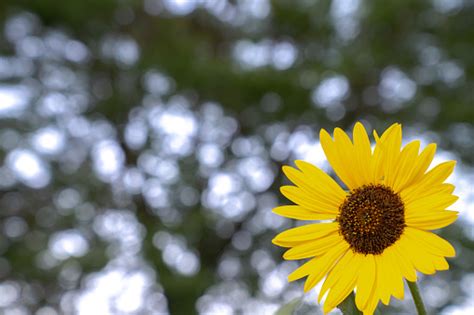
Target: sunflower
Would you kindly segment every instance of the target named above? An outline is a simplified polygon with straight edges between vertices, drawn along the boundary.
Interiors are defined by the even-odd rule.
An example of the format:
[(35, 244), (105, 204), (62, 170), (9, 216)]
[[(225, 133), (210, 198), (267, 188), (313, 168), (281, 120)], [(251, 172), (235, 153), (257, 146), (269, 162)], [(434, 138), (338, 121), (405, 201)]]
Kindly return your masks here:
[(334, 171), (349, 190), (344, 189), (327, 174), (312, 164), (302, 161), (294, 161), (298, 169), (287, 166), (283, 167), (284, 174), (297, 186), (281, 186), (281, 194), (296, 204), (277, 207), (273, 210), (277, 215), (300, 220), (319, 220), (323, 222), (304, 225), (287, 230), (277, 235), (272, 242), (279, 246), (289, 248), (282, 257), (287, 260), (310, 259), (288, 276), (290, 282), (307, 276), (303, 291), (308, 291), (325, 278), (320, 291), (318, 302), (327, 294), (323, 309), (325, 314), (337, 306), (355, 289), (356, 293), (355, 301), (357, 308), (365, 314), (373, 314), (380, 300), (387, 305), (392, 297), (404, 299), (404, 278), (411, 282), (417, 282), (417, 271), (426, 274), (433, 274), (438, 270), (447, 270), (449, 266), (445, 258), (455, 256), (455, 250), (448, 242), (430, 231), (444, 227), (456, 221), (458, 212), (445, 209), (459, 198), (453, 195), (454, 186), (444, 182), (454, 169), (455, 161), (448, 161), (440, 164), (428, 171), (436, 150), (436, 144), (429, 144), (419, 153), (420, 141), (414, 141), (401, 148), (402, 129), (400, 124), (394, 124), (380, 136), (374, 131), (375, 144), (373, 151), (366, 131), (361, 123), (356, 123), (353, 130), (353, 141), (342, 129), (334, 129), (334, 139), (323, 129), (320, 133), (320, 141), (326, 156)]

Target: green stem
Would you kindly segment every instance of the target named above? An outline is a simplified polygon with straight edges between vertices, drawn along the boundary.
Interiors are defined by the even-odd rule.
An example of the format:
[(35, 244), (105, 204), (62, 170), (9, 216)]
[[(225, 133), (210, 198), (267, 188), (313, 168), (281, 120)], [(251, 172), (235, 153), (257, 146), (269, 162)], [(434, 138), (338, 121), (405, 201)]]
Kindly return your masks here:
[(342, 302), (338, 305), (338, 307), (344, 315), (362, 315), (362, 314), (357, 308), (355, 302), (355, 297), (354, 292), (351, 292), (349, 296)]
[(418, 286), (416, 282), (411, 282), (407, 280), (407, 283), (413, 298), (417, 311), (419, 315), (426, 315), (427, 313), (421, 296), (419, 290)]

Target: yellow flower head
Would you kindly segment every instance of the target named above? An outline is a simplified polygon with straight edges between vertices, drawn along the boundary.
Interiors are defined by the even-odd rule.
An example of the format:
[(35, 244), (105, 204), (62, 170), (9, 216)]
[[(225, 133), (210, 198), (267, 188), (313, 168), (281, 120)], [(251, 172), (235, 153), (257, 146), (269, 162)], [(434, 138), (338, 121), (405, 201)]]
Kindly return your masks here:
[(404, 296), (403, 278), (413, 282), (417, 279), (416, 270), (425, 274), (433, 274), (437, 270), (446, 270), (450, 267), (444, 258), (455, 256), (454, 248), (446, 241), (429, 231), (447, 226), (456, 220), (458, 212), (445, 209), (459, 198), (453, 195), (454, 186), (444, 182), (454, 169), (455, 161), (444, 162), (427, 171), (436, 150), (436, 144), (430, 144), (419, 154), (420, 141), (414, 141), (401, 148), (402, 134), (401, 124), (395, 124), (386, 130), (380, 138), (374, 130), (376, 145), (372, 151), (369, 138), (362, 124), (358, 122), (354, 128), (352, 141), (343, 130), (335, 128), (334, 139), (323, 129), (320, 133), (320, 141), (326, 156), (334, 171), (349, 190), (345, 191), (328, 175), (313, 165), (303, 161), (295, 161), (297, 169), (285, 165), (282, 170), (295, 186), (281, 186), (281, 193), (297, 205), (279, 206), (272, 211), (282, 216), (300, 220), (333, 220), (328, 223), (314, 223), (286, 230), (275, 237), (272, 243), (289, 249), (282, 255), (286, 260), (310, 259), (288, 276), (290, 282), (307, 276), (304, 288), (305, 292), (311, 289), (326, 276), (319, 295), (319, 301), (327, 293), (323, 309), (325, 314), (341, 303), (356, 288), (356, 306), (365, 314), (372, 314), (380, 300), (387, 305), (392, 295), (401, 300)]

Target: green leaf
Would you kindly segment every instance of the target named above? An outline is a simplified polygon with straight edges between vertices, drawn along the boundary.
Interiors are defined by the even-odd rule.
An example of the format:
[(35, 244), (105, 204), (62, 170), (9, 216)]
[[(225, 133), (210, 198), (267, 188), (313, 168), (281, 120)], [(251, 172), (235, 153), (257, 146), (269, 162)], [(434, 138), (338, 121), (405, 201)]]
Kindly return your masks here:
[(287, 304), (282, 305), (280, 309), (274, 314), (276, 315), (292, 315), (301, 302), (301, 298), (295, 298), (287, 303)]

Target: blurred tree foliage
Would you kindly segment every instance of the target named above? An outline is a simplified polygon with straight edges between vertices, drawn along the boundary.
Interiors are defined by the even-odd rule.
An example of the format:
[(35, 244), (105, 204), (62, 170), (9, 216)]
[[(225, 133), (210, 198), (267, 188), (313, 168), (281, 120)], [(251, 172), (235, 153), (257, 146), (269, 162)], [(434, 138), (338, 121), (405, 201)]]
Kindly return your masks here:
[[(434, 9), (431, 1), (392, 1), (381, 3), (362, 2), (360, 24), (356, 39), (345, 40), (338, 37), (333, 25), (330, 1), (272, 1), (271, 15), (263, 21), (237, 27), (223, 23), (202, 8), (182, 18), (165, 12), (158, 17), (144, 13), (142, 1), (72, 1), (66, 4), (54, 0), (36, 1), (20, 1), (3, 1), (1, 8), (3, 17), (21, 8), (36, 13), (48, 27), (58, 27), (96, 48), (104, 36), (111, 33), (128, 34), (136, 40), (142, 52), (139, 64), (126, 72), (130, 86), (123, 90), (116, 72), (124, 71), (97, 59), (90, 65), (92, 75), (106, 75), (113, 89), (112, 97), (99, 103), (99, 110), (119, 121), (140, 96), (137, 79), (140, 72), (153, 67), (163, 70), (176, 80), (177, 89), (197, 92), (196, 97), (205, 100), (216, 100), (235, 113), (250, 110), (269, 92), (276, 92), (282, 98), (282, 108), (275, 114), (260, 115), (258, 119), (269, 120), (307, 117), (318, 120), (318, 114), (311, 105), (310, 90), (327, 73), (335, 72), (343, 74), (350, 79), (351, 95), (345, 104), (348, 113), (341, 125), (353, 123), (355, 116), (372, 115), (385, 118), (387, 114), (378, 104), (380, 100), (365, 101), (364, 94), (372, 86), (377, 86), (383, 70), (394, 65), (412, 76), (419, 75), (424, 62), (423, 47), (430, 45), (439, 49), (440, 58), (457, 63), (464, 71), (461, 84), (450, 84), (437, 79), (436, 69), (432, 69), (430, 82), (418, 86), (416, 96), (394, 113), (390, 113), (390, 120), (411, 123), (422, 123), (433, 130), (445, 130), (454, 122), (472, 122), (474, 118), (472, 82), (474, 59), (471, 53), (474, 34), (472, 5), (467, 4), (461, 8), (442, 13)], [(264, 39), (289, 39), (301, 52), (294, 66), (284, 72), (269, 66), (240, 72), (232, 59), (232, 48), (236, 40), (245, 38), (257, 41)], [(419, 113), (419, 105), (431, 97), (439, 101), (440, 113), (431, 119)], [(121, 15), (133, 14), (133, 21), (120, 23)]]
[[(213, 14), (203, 5), (186, 15), (173, 14), (161, 1), (94, 0), (72, 1), (42, 0), (2, 0), (0, 4), (1, 25), (11, 17), (22, 12), (30, 12), (40, 20), (41, 32), (58, 30), (85, 44), (90, 52), (90, 59), (81, 65), (66, 61), (65, 65), (84, 75), (89, 104), (84, 116), (92, 120), (106, 119), (113, 124), (128, 167), (136, 166), (142, 152), (129, 147), (124, 135), (133, 109), (142, 104), (146, 89), (143, 84), (143, 75), (153, 68), (172, 78), (175, 91), (189, 100), (195, 113), (199, 113), (199, 104), (211, 101), (220, 104), (227, 115), (236, 118), (239, 128), (235, 137), (262, 134), (264, 126), (278, 122), (293, 130), (306, 124), (316, 132), (321, 128), (349, 127), (359, 119), (379, 130), (398, 120), (415, 132), (437, 131), (433, 139), (462, 158), (468, 167), (474, 162), (474, 105), (474, 5), (468, 1), (409, 1), (302, 1), (271, 0), (268, 14), (231, 23)], [(220, 259), (232, 246), (232, 237), (216, 237), (215, 217), (206, 213), (201, 202), (187, 210), (180, 224), (171, 227), (162, 222), (141, 194), (122, 194), (95, 176), (91, 160), (87, 159), (76, 171), (69, 172), (53, 161), (53, 181), (40, 190), (19, 184), (0, 190), (0, 216), (5, 223), (9, 216), (20, 216), (29, 224), (29, 236), (15, 240), (3, 239), (1, 255), (11, 267), (0, 274), (1, 279), (19, 279), (41, 287), (38, 301), (26, 304), (33, 310), (45, 304), (58, 306), (61, 294), (76, 287), (64, 287), (57, 280), (63, 264), (46, 271), (34, 266), (39, 253), (47, 247), (49, 236), (58, 231), (79, 226), (74, 215), (63, 215), (48, 227), (38, 227), (38, 209), (53, 208), (52, 201), (60, 188), (74, 187), (98, 209), (113, 207), (131, 209), (145, 230), (141, 250), (144, 258), (157, 272), (172, 314), (190, 314), (196, 312), (196, 301), (213, 285), (220, 281), (216, 273)], [(201, 270), (191, 277), (176, 274), (164, 261), (153, 240), (158, 230), (168, 230), (183, 236), (199, 254)], [(237, 58), (239, 43), (268, 44), (271, 52), (281, 42), (289, 43), (297, 53), (289, 66), (266, 64), (259, 66), (246, 65)], [(88, 273), (100, 270), (111, 258), (109, 243), (96, 236), (90, 236), (88, 253), (77, 259), (84, 278)], [(473, 254), (474, 244), (455, 225), (444, 234), (462, 247), (463, 259), (453, 261), (453, 271), (445, 278), (455, 283), (473, 266), (465, 266)], [(104, 41), (110, 38), (132, 38), (139, 50), (137, 62), (123, 63), (104, 57)], [(192, 156), (179, 160), (180, 180), (203, 192), (207, 186), (206, 180), (196, 176), (197, 163)], [(318, 101), (317, 87), (328, 78), (339, 78), (339, 85), (347, 82), (349, 91), (326, 102)], [(46, 123), (37, 117), (33, 119), (0, 119), (2, 129), (13, 129), (27, 135)], [(247, 265), (241, 277), (257, 296), (259, 285), (257, 272)], [(252, 248), (269, 248), (274, 231), (269, 230), (253, 238)], [(0, 54), (6, 56), (19, 54), (3, 34), (0, 38)], [(231, 224), (233, 232), (243, 229), (253, 217), (249, 214)], [(461, 289), (453, 284), (449, 302), (437, 306), (436, 312), (454, 303)], [(236, 254), (248, 260), (253, 250), (244, 250)], [(244, 1), (222, 1), (236, 8)], [(277, 179), (268, 190), (275, 193), (280, 183)], [(234, 153), (228, 145), (225, 155), (229, 160)], [(275, 161), (272, 170), (277, 174), (280, 161)], [(9, 153), (5, 148), (0, 155), (3, 159)], [(278, 249), (271, 248), (275, 258), (279, 255)], [(220, 1), (209, 1), (215, 7)], [(146, 146), (153, 148), (151, 138)], [(272, 143), (266, 142), (269, 151)], [(15, 83), (8, 79), (3, 83)]]

